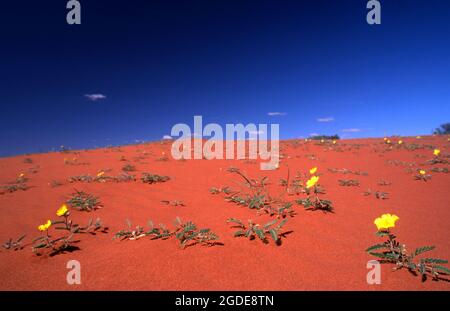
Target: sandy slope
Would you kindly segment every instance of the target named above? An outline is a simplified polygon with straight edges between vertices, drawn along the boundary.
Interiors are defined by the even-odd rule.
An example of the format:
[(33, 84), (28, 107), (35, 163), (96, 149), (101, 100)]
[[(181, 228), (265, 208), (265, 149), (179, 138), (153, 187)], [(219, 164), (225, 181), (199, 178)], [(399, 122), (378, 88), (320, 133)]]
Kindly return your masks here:
[[(28, 241), (39, 233), (35, 227), (49, 218), (55, 219), (55, 211), (74, 189), (84, 190), (100, 197), (105, 207), (92, 213), (74, 212), (74, 219), (84, 223), (89, 217), (100, 217), (110, 229), (110, 233), (93, 236), (82, 236), (81, 250), (52, 257), (33, 255), (29, 245), (19, 252), (0, 250), (0, 290), (7, 290), (115, 290), (384, 290), (449, 290), (449, 282), (422, 281), (406, 271), (391, 272), (392, 266), (384, 265), (382, 269), (382, 285), (370, 286), (366, 284), (366, 263), (371, 257), (364, 252), (367, 247), (380, 241), (374, 234), (376, 229), (372, 221), (384, 212), (399, 214), (400, 219), (395, 230), (401, 241), (411, 248), (430, 244), (438, 246), (432, 255), (450, 260), (450, 173), (433, 173), (429, 182), (413, 180), (414, 173), (408, 172), (406, 163), (430, 170), (431, 166), (421, 164), (432, 157), (432, 149), (426, 148), (413, 151), (395, 148), (389, 151), (380, 139), (339, 141), (333, 148), (313, 143), (286, 141), (281, 144), (284, 157), (278, 170), (261, 172), (257, 163), (224, 160), (156, 161), (163, 151), (170, 155), (170, 144), (156, 143), (125, 147), (82, 151), (78, 154), (50, 153), (0, 159), (0, 186), (12, 181), (23, 171), (30, 180), (28, 190), (0, 195), (0, 237), (2, 241), (26, 232)], [(221, 195), (213, 195), (208, 192), (211, 187), (233, 186), (240, 181), (237, 176), (225, 171), (230, 166), (238, 167), (252, 177), (269, 176), (271, 192), (278, 194), (284, 190), (278, 183), (280, 178), (286, 178), (288, 165), (292, 173), (319, 166), (320, 182), (328, 192), (323, 198), (333, 200), (336, 212), (332, 214), (306, 211), (300, 206), (295, 206), (298, 215), (289, 219), (285, 228), (294, 231), (285, 238), (281, 246), (232, 237), (233, 230), (228, 227), (225, 219), (232, 217), (264, 223), (269, 219), (266, 215), (258, 216), (255, 211), (226, 202)], [(148, 219), (171, 226), (176, 216), (193, 221), (201, 227), (209, 227), (220, 236), (224, 246), (206, 247), (196, 246), (181, 250), (175, 240), (112, 241), (114, 233), (126, 227), (125, 222), (127, 218), (138, 224), (145, 225)], [(126, 162), (137, 166), (137, 178), (143, 171), (171, 176), (171, 180), (165, 183), (147, 185), (139, 181), (124, 183), (67, 183), (69, 176), (85, 174), (94, 175), (101, 170), (112, 169), (107, 174), (117, 175)], [(443, 156), (450, 153), (450, 144), (445, 137), (404, 138), (404, 146), (412, 144), (428, 145), (441, 148)], [(69, 286), (66, 282), (66, 262), (71, 259), (79, 260), (82, 266), (82, 286)], [(390, 199), (382, 200), (361, 194), (369, 188), (389, 193)], [(368, 176), (345, 175), (327, 171), (331, 168), (367, 171)], [(361, 187), (341, 187), (337, 179), (359, 179)], [(74, 157), (87, 165), (64, 165), (64, 159)], [(182, 200), (186, 206), (163, 205), (160, 200)], [(53, 188), (48, 185), (51, 180), (63, 181), (63, 185)], [(399, 165), (388, 164), (389, 159), (406, 162)], [(382, 179), (393, 183), (387, 186), (377, 185)], [(32, 164), (22, 163), (27, 156), (33, 160)], [(289, 201), (301, 197), (288, 196)], [(129, 162), (120, 161), (123, 155)], [(442, 164), (433, 167), (450, 167)]]

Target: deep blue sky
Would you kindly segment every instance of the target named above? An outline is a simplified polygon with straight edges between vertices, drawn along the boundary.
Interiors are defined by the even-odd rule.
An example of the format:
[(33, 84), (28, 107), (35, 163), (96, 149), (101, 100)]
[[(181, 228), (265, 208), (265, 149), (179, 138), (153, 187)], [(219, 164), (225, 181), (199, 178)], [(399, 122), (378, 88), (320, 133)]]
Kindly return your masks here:
[[(45, 150), (62, 145), (77, 148), (131, 143), (137, 140), (156, 140), (169, 133), (175, 123), (184, 122), (192, 125), (194, 115), (203, 115), (204, 122), (231, 123), (280, 123), (281, 138), (306, 137), (312, 133), (340, 135), (344, 137), (371, 137), (395, 134), (404, 135), (429, 134), (433, 128), (450, 120), (450, 2), (445, 0), (409, 1), (404, 0), (382, 1), (382, 25), (370, 27), (366, 22), (366, 0), (252, 1), (160, 1), (138, 0), (128, 1), (82, 0), (82, 25), (66, 25), (66, 1), (2, 1), (0, 21), (0, 71), (1, 77), (0, 156)], [(90, 101), (84, 94), (105, 94), (106, 99)], [(269, 116), (268, 112), (283, 112), (282, 116)], [(333, 118), (332, 122), (319, 122), (318, 118)]]

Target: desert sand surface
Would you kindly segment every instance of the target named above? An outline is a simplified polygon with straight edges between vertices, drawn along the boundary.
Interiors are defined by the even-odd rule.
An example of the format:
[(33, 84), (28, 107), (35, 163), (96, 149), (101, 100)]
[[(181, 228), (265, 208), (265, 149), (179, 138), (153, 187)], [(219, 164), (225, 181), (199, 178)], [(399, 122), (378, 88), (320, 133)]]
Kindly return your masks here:
[[(410, 249), (427, 245), (437, 246), (429, 256), (450, 260), (450, 174), (432, 168), (450, 169), (450, 142), (446, 136), (411, 137), (392, 138), (389, 145), (382, 138), (327, 141), (286, 140), (280, 143), (281, 162), (277, 170), (261, 171), (258, 161), (240, 160), (173, 160), (170, 154), (171, 141), (97, 149), (24, 155), (0, 159), (0, 186), (12, 184), (22, 173), (29, 189), (0, 194), (0, 238), (2, 242), (26, 234), (23, 250), (0, 249), (0, 290), (383, 290), (450, 290), (450, 283), (444, 280), (436, 281), (428, 278), (425, 282), (405, 269), (392, 272), (393, 264), (382, 264), (382, 284), (367, 285), (367, 262), (373, 258), (365, 252), (366, 248), (382, 241), (375, 233), (374, 219), (385, 213), (394, 213), (400, 218), (393, 230), (400, 241)], [(226, 170), (235, 166), (248, 177), (256, 179), (268, 176), (268, 188), (274, 196), (282, 195), (286, 201), (293, 202), (294, 217), (287, 216), (286, 230), (291, 232), (282, 238), (281, 245), (234, 237), (227, 219), (232, 217), (264, 224), (275, 217), (226, 201), (223, 194), (212, 194), (209, 189), (225, 187), (239, 188), (244, 180)], [(55, 212), (76, 190), (91, 193), (100, 199), (103, 207), (91, 212), (71, 211), (71, 218), (81, 224), (99, 216), (109, 233), (85, 234), (79, 236), (78, 250), (56, 254), (38, 256), (31, 251), (31, 240), (41, 234), (36, 227), (49, 219), (57, 219)], [(222, 245), (181, 247), (176, 239), (152, 240), (147, 237), (136, 240), (113, 240), (114, 234), (127, 227), (126, 220), (144, 226), (150, 218), (155, 224), (163, 223), (170, 227), (178, 215), (183, 221), (192, 221), (201, 228), (209, 228), (219, 236)], [(304, 198), (304, 194), (286, 194), (279, 181), (290, 173), (291, 179), (297, 172), (306, 173), (316, 166), (321, 185), (327, 192), (320, 197), (332, 201), (334, 212), (309, 211), (293, 201)], [(105, 176), (117, 176), (128, 163), (137, 169), (128, 173), (136, 176), (136, 181), (118, 182), (69, 182), (70, 176), (85, 175), (95, 176), (103, 171)], [(81, 285), (67, 285), (67, 262), (74, 259), (81, 263)], [(143, 172), (169, 176), (170, 180), (161, 183), (147, 184), (140, 181)], [(439, 149), (444, 163), (428, 164), (435, 148)], [(421, 168), (432, 176), (428, 181), (414, 179)], [(358, 180), (360, 186), (341, 186), (339, 180)], [(387, 193), (385, 199), (375, 197), (375, 191)], [(164, 204), (165, 200), (172, 202), (181, 201), (184, 205)], [(370, 189), (372, 194), (364, 195)]]

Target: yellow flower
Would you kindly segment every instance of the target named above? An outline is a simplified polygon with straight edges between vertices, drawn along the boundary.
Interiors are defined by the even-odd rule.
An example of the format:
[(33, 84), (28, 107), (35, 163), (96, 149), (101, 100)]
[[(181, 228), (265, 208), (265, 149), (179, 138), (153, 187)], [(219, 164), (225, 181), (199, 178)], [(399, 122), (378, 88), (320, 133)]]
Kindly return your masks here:
[(314, 167), (310, 169), (309, 172), (311, 175), (315, 174), (317, 171), (317, 167)]
[(385, 141), (389, 144), (392, 142), (389, 140)]
[(437, 156), (439, 155), (441, 151), (438, 149), (434, 149), (433, 153), (436, 157)]
[(21, 178), (25, 176), (25, 174), (24, 173), (20, 173), (18, 177)]
[(313, 176), (307, 181), (306, 186), (307, 190), (308, 189), (316, 185), (319, 179), (319, 177), (317, 176)]
[(97, 176), (98, 177), (100, 177), (104, 175), (105, 173), (106, 172), (102, 171), (98, 173)]
[(389, 139), (386, 137), (384, 137), (384, 141), (387, 141)]
[(399, 217), (393, 214), (383, 214), (382, 216), (375, 219), (374, 223), (379, 231), (395, 227), (395, 223), (399, 218)]
[(60, 216), (64, 216), (69, 210), (66, 204), (64, 204), (57, 210), (56, 215), (60, 217)]
[(399, 141), (398, 142), (399, 145), (403, 144), (403, 141), (401, 140)]
[(424, 170), (420, 170), (419, 173), (421, 175), (425, 175), (426, 173), (426, 171)]
[(331, 143), (336, 144), (336, 140), (332, 140), (334, 141)]
[(324, 139), (320, 139), (322, 140), (319, 142), (324, 143)]
[(416, 139), (421, 139), (421, 136), (416, 136)]
[(48, 230), (48, 228), (52, 225), (51, 220), (47, 220), (47, 223), (43, 224), (38, 226), (38, 230), (40, 231), (44, 231)]

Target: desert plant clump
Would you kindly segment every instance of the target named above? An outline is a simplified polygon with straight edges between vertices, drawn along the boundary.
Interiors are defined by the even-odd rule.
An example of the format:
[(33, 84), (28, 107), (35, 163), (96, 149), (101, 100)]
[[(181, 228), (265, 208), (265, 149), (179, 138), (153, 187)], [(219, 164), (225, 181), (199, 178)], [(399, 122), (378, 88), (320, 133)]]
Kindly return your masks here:
[(33, 159), (28, 157), (26, 158), (24, 158), (22, 162), (26, 164), (32, 164), (33, 163)]
[(95, 182), (103, 183), (110, 182), (124, 182), (135, 181), (136, 177), (133, 175), (128, 174), (127, 172), (123, 172), (116, 176), (107, 176), (105, 172), (101, 171), (102, 172), (97, 173), (95, 177), (88, 175), (71, 176), (69, 179), (69, 183), (82, 182), (88, 183)]
[(368, 173), (364, 171), (356, 170), (352, 170), (344, 168), (343, 169), (331, 168), (327, 170), (332, 173), (349, 174), (353, 174), (359, 176), (368, 176)]
[(127, 172), (131, 172), (136, 171), (136, 167), (130, 164), (127, 164), (122, 167), (122, 171)]
[(69, 177), (69, 183), (82, 182), (84, 182), (89, 183), (94, 181), (94, 178), (92, 176), (88, 175), (79, 175), (77, 176), (73, 176)]
[(49, 233), (49, 228), (53, 225), (50, 219), (44, 224), (38, 226), (38, 230), (42, 233), (42, 235), (34, 239), (32, 248), (33, 252), (37, 255), (41, 255), (43, 250), (47, 249), (50, 250), (50, 255), (54, 255), (66, 251), (64, 250), (77, 249), (72, 245), (78, 242), (73, 240), (74, 233), (70, 233), (64, 236), (53, 238)]
[(440, 168), (434, 167), (436, 168), (432, 168), (431, 171), (437, 173), (449, 173), (450, 171), (448, 168)]
[(426, 164), (432, 165), (439, 164), (447, 164), (448, 162), (441, 154), (441, 150), (439, 149), (434, 149), (433, 152), (433, 158), (427, 161)]
[(224, 199), (229, 202), (255, 210), (256, 210), (258, 214), (264, 213), (272, 215), (271, 216), (275, 215), (279, 218), (289, 216), (293, 216), (294, 212), (292, 208), (292, 204), (281, 199), (272, 197), (267, 189), (268, 177), (263, 177), (258, 180), (254, 179), (248, 177), (237, 168), (231, 166), (227, 171), (231, 173), (236, 174), (242, 178), (243, 180), (242, 190), (238, 191), (234, 191), (227, 187), (219, 188), (221, 189), (214, 188), (210, 189), (211, 193), (216, 194), (221, 192), (226, 194)]
[(143, 183), (154, 184), (152, 183), (165, 182), (171, 179), (170, 178), (169, 176), (162, 176), (155, 174), (148, 173), (145, 172), (143, 173), (142, 174), (141, 180)]
[(21, 191), (25, 191), (30, 188), (25, 184), (23, 183), (16, 183), (16, 184), (1, 186), (0, 189), (0, 194), (11, 193), (21, 190)]
[(83, 191), (74, 190), (76, 191), (72, 194), (70, 199), (68, 199), (66, 203), (70, 206), (68, 207), (81, 211), (85, 211), (90, 212), (97, 209), (101, 207), (101, 204), (98, 198), (94, 196)]
[(430, 276), (437, 281), (442, 275), (450, 275), (450, 269), (442, 265), (449, 262), (446, 260), (435, 258), (423, 258), (416, 260), (417, 256), (435, 249), (435, 246), (426, 246), (417, 248), (414, 252), (409, 252), (405, 245), (398, 242), (396, 237), (391, 231), (399, 217), (395, 215), (387, 214), (383, 214), (382, 216), (377, 218), (374, 222), (378, 230), (376, 234), (378, 237), (387, 238), (385, 242), (378, 244), (376, 244), (366, 249), (367, 253), (380, 259), (382, 259), (383, 263), (392, 263), (396, 265), (393, 271), (405, 268), (415, 274), (419, 273), (422, 277), (424, 282), (428, 276)]
[(321, 210), (325, 212), (333, 212), (332, 202), (328, 200), (320, 199), (318, 195), (324, 193), (323, 187), (322, 189), (318, 183), (319, 176), (314, 175), (318, 169), (314, 168), (310, 170), (311, 178), (306, 182), (305, 189), (307, 196), (306, 198), (296, 200), (296, 204), (303, 205), (305, 209), (310, 210)]
[(14, 240), (11, 238), (2, 245), (3, 248), (7, 250), (13, 250), (15, 251), (23, 249), (22, 241), (23, 241), (26, 236), (27, 235), (21, 235), (20, 237)]
[[(52, 223), (56, 230), (66, 230), (74, 234), (79, 233), (87, 233), (95, 235), (98, 230), (102, 229), (101, 232), (106, 233), (108, 228), (104, 228), (100, 219), (98, 217), (94, 222), (93, 219), (89, 219), (88, 224), (84, 227), (80, 225), (75, 223), (69, 218), (71, 214), (69, 209), (67, 205), (63, 204), (56, 212), (57, 216), (64, 220), (52, 221)], [(56, 227), (55, 225), (60, 225)]]
[(163, 200), (160, 202), (167, 205), (176, 206), (185, 206), (185, 205), (182, 201), (178, 200)]
[(418, 180), (427, 181), (431, 179), (431, 175), (426, 172), (425, 170), (418, 170), (417, 174), (414, 176), (415, 180)]
[(125, 182), (136, 181), (136, 177), (133, 175), (126, 173), (120, 173), (120, 174), (114, 177), (113, 176), (113, 181), (116, 182)]
[(208, 246), (220, 245), (220, 243), (216, 241), (220, 238), (209, 229), (198, 229), (196, 225), (190, 221), (183, 223), (178, 216), (175, 221), (175, 227), (173, 230), (169, 230), (165, 225), (161, 224), (158, 227), (154, 226), (152, 221), (148, 222), (149, 229), (147, 230), (143, 227), (139, 225), (133, 228), (131, 222), (127, 220), (127, 229), (118, 231), (112, 239), (129, 240), (137, 240), (144, 237), (149, 236), (151, 240), (159, 239), (166, 240), (174, 236), (178, 240), (181, 247), (184, 248), (198, 244)]
[(384, 180), (380, 180), (377, 184), (380, 186), (388, 186), (392, 185), (392, 183)]
[(179, 242), (181, 247), (184, 248), (198, 244), (206, 246), (213, 246), (219, 244), (217, 241), (220, 237), (217, 235), (208, 228), (198, 229), (195, 223), (188, 221), (184, 223), (177, 217), (175, 222), (176, 228), (174, 232), (175, 237)]
[(226, 194), (230, 194), (234, 191), (231, 188), (227, 187), (215, 188), (217, 187), (213, 187), (209, 189), (209, 192), (212, 194), (217, 194), (222, 193)]
[[(91, 218), (87, 225), (83, 227), (73, 222), (70, 218), (70, 209), (65, 203), (56, 211), (56, 215), (62, 220), (53, 221), (49, 219), (46, 223), (39, 225), (37, 229), (41, 232), (41, 235), (33, 240), (32, 247), (33, 252), (38, 255), (42, 255), (44, 250), (49, 250), (49, 255), (52, 256), (65, 251), (71, 251), (79, 249), (79, 248), (73, 245), (79, 242), (79, 240), (74, 240), (75, 235), (88, 233), (89, 234), (94, 235), (98, 232), (107, 233), (109, 228), (103, 226), (101, 221), (98, 217), (94, 223)], [(51, 229), (67, 231), (67, 234), (61, 236), (55, 237), (50, 232)]]
[(239, 229), (233, 233), (234, 237), (245, 237), (251, 240), (258, 238), (265, 244), (269, 243), (269, 236), (277, 245), (281, 245), (281, 238), (285, 235), (282, 231), (282, 227), (287, 223), (287, 219), (282, 220), (277, 224), (278, 220), (273, 220), (263, 225), (256, 224), (251, 220), (248, 221), (248, 225), (245, 225), (241, 220), (234, 218), (229, 218), (226, 223), (231, 223), (231, 228)]
[(338, 180), (340, 186), (359, 186), (360, 184), (361, 183), (357, 180)]
[(363, 192), (364, 197), (365, 196), (369, 196), (373, 194), (377, 199), (379, 199), (384, 200), (389, 199), (389, 193), (380, 191), (373, 191), (370, 189), (366, 190), (368, 191)]

